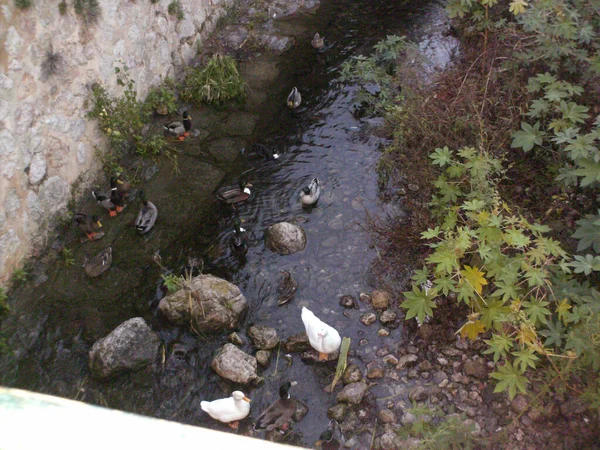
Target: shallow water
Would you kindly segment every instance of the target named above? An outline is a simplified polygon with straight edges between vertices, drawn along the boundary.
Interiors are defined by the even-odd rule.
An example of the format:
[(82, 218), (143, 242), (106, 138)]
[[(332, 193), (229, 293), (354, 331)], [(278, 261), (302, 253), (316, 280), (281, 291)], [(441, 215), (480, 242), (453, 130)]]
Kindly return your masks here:
[[(387, 210), (379, 195), (376, 166), (384, 140), (372, 132), (380, 121), (355, 118), (353, 103), (357, 87), (338, 82), (340, 64), (352, 55), (367, 53), (376, 42), (390, 34), (407, 34), (420, 43), (436, 67), (444, 67), (455, 45), (441, 36), (441, 6), (434, 2), (344, 1), (324, 0), (316, 13), (273, 22), (275, 32), (296, 38), (296, 45), (283, 55), (257, 54), (240, 66), (252, 92), (245, 109), (259, 119), (251, 135), (242, 135), (227, 124), (239, 111), (206, 109), (190, 110), (200, 137), (179, 145), (181, 174), (173, 175), (165, 162), (157, 173), (150, 162), (135, 174), (160, 212), (155, 229), (145, 237), (137, 236), (131, 225), (136, 215), (134, 204), (116, 219), (106, 219), (104, 240), (80, 245), (71, 229), (61, 239), (73, 252), (76, 264), (68, 269), (50, 256), (40, 262), (33, 273), (38, 284), (17, 289), (19, 317), (11, 317), (7, 326), (15, 331), (9, 343), (16, 353), (2, 363), (2, 383), (177, 421), (219, 429), (228, 429), (201, 412), (199, 402), (227, 396), (233, 388), (209, 369), (213, 351), (224, 343), (227, 337), (196, 338), (186, 330), (170, 326), (155, 314), (161, 269), (151, 259), (160, 253), (162, 265), (180, 274), (191, 258), (203, 265), (203, 272), (218, 275), (238, 285), (249, 301), (250, 311), (240, 328), (242, 336), (250, 324), (265, 324), (276, 328), (281, 339), (304, 330), (299, 311), (304, 305), (352, 340), (353, 361), (364, 369), (377, 347), (399, 344), (401, 327), (391, 331), (390, 337), (377, 337), (378, 324), (365, 327), (357, 319), (371, 309), (357, 301), (359, 308), (345, 312), (338, 302), (341, 295), (357, 295), (376, 288), (370, 269), (378, 254), (364, 228), (366, 214), (381, 215)], [(306, 366), (296, 354), (291, 365), (275, 353), (268, 368), (261, 373), (266, 383), (244, 392), (252, 399), (252, 416), (257, 417), (277, 396), (278, 385), (286, 379), (300, 382), (291, 393), (308, 404), (310, 413), (295, 428), (294, 443), (311, 446), (326, 427), (326, 409), (335, 403), (335, 396), (322, 389), (331, 382), (336, 366)], [(127, 319), (141, 315), (158, 331), (165, 344), (164, 358), (156, 366), (106, 382), (97, 382), (88, 377), (87, 354), (93, 342)], [(239, 214), (253, 239), (244, 261), (233, 255), (228, 245), (233, 232), (229, 209), (217, 204), (210, 194), (219, 183), (233, 184), (244, 171), (255, 188), (251, 200), (239, 206)], [(263, 232), (268, 226), (284, 220), (300, 224), (308, 235), (307, 249), (291, 256), (280, 256), (264, 248)], [(109, 272), (97, 279), (87, 279), (80, 266), (83, 260), (111, 244), (115, 259)], [(277, 162), (230, 156), (252, 142), (259, 142), (283, 152)], [(294, 300), (278, 308), (276, 291), (282, 268), (291, 272), (300, 286)], [(316, 207), (303, 210), (298, 197), (302, 187), (316, 176), (322, 181), (322, 195)], [(294, 85), (301, 91), (304, 100), (299, 110), (288, 110), (284, 99)], [(318, 54), (309, 45), (315, 30), (324, 35), (331, 48)], [(174, 343), (182, 344), (187, 351), (184, 360), (171, 356)], [(250, 353), (254, 350), (248, 344), (242, 348)]]

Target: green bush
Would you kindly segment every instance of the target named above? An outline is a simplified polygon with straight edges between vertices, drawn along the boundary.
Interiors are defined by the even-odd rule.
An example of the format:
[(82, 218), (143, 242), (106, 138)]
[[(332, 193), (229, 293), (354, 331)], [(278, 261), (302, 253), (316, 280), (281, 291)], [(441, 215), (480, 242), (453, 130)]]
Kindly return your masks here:
[(144, 102), (146, 107), (151, 111), (163, 115), (171, 114), (177, 111), (178, 105), (176, 96), (174, 92), (174, 81), (168, 78), (164, 83), (159, 86), (151, 88)]
[(66, 14), (67, 10), (67, 5), (66, 1), (62, 0), (58, 5), (59, 12), (61, 16), (64, 16)]
[(183, 9), (179, 0), (173, 0), (168, 6), (168, 13), (171, 15), (175, 16), (179, 20), (183, 20), (184, 18), (184, 13)]
[(29, 9), (33, 4), (32, 0), (14, 0), (14, 3), (17, 8), (24, 10)]
[(245, 97), (245, 85), (238, 71), (236, 62), (232, 57), (222, 55), (217, 53), (210, 58), (205, 68), (189, 70), (181, 86), (180, 95), (183, 101), (197, 103), (219, 104), (232, 99), (241, 99)]

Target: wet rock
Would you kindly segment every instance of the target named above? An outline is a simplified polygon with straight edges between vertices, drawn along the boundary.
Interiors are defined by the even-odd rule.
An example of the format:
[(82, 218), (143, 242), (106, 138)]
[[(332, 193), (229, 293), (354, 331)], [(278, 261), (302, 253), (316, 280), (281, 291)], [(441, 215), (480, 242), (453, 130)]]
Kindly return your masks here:
[(385, 424), (388, 423), (395, 423), (396, 421), (396, 416), (393, 411), (392, 411), (388, 409), (384, 409), (379, 412), (378, 418), (379, 417), (380, 422)]
[(348, 365), (344, 372), (342, 380), (345, 385), (362, 381), (362, 373), (359, 367), (354, 364)]
[(374, 308), (378, 310), (384, 310), (388, 308), (390, 303), (390, 296), (388, 292), (378, 290), (374, 290), (371, 295), (371, 303)]
[(247, 136), (251, 135), (258, 121), (259, 117), (258, 115), (246, 112), (237, 112), (229, 115), (225, 124), (225, 128), (224, 133), (233, 136)]
[(295, 422), (299, 422), (305, 417), (309, 410), (309, 408), (307, 404), (302, 401), (298, 399), (295, 399), (296, 409), (293, 414), (292, 418)]
[(363, 314), (360, 319), (360, 322), (367, 326), (371, 325), (372, 324), (377, 320), (377, 316), (373, 313), (365, 313), (367, 314)]
[(383, 324), (389, 324), (395, 321), (397, 317), (396, 313), (388, 309), (382, 313), (379, 319)]
[(417, 365), (417, 369), (420, 371), (430, 371), (433, 367), (431, 363), (427, 360), (425, 360), (423, 361)]
[(318, 352), (312, 348), (302, 353), (301, 352), (301, 357), (302, 361), (308, 364), (325, 364), (330, 362), (334, 362), (338, 359), (339, 355), (339, 351), (332, 353), (328, 354), (326, 360), (319, 360), (319, 352)]
[(347, 405), (343, 403), (339, 403), (329, 408), (327, 412), (327, 417), (331, 419), (338, 421), (336, 422), (341, 422), (345, 419), (347, 412)]
[(476, 360), (467, 360), (464, 364), (463, 369), (466, 375), (473, 376), (481, 380), (486, 380), (488, 377), (487, 365), (482, 359), (478, 359)]
[(270, 362), (271, 352), (268, 350), (258, 350), (255, 356), (257, 363), (263, 367), (267, 367), (268, 366)]
[(387, 431), (381, 436), (380, 441), (380, 448), (383, 450), (393, 450), (397, 449), (395, 442), (395, 438), (397, 437), (395, 433), (391, 431)]
[(370, 295), (365, 293), (361, 293), (359, 296), (359, 299), (361, 302), (370, 304), (371, 302), (371, 297)]
[(442, 353), (446, 356), (450, 357), (454, 357), (462, 355), (462, 352), (459, 350), (452, 348), (449, 347), (447, 348), (442, 349)]
[(223, 39), (228, 47), (232, 48), (234, 50), (238, 50), (245, 41), (248, 35), (248, 29), (240, 25), (229, 25), (224, 28), (224, 35)]
[(402, 370), (406, 368), (411, 367), (418, 361), (418, 357), (416, 355), (412, 354), (408, 354), (401, 357), (400, 357), (399, 361), (396, 367), (397, 370)]
[(338, 394), (336, 398), (338, 402), (343, 402), (347, 403), (356, 404), (360, 403), (367, 392), (368, 388), (367, 384), (363, 382), (359, 382), (346, 385)]
[[(225, 137), (210, 141), (209, 146), (209, 151), (214, 158), (219, 161), (231, 162), (236, 160), (239, 156), (240, 148), (244, 147), (244, 141), (236, 138)], [(200, 151), (202, 147), (198, 146), (196, 150)]]
[(451, 375), (451, 380), (452, 382), (466, 385), (470, 383), (470, 379), (465, 375), (461, 373), (455, 373)]
[(409, 399), (413, 402), (419, 402), (427, 400), (428, 398), (441, 393), (441, 389), (437, 386), (416, 386), (409, 391)]
[(287, 222), (280, 222), (268, 228), (265, 238), (265, 244), (270, 250), (283, 255), (289, 255), (295, 253), (304, 249), (306, 245), (306, 233), (301, 227)]
[(341, 297), (340, 296), (339, 304), (345, 308), (354, 308), (355, 306), (355, 298), (350, 295), (345, 295)]
[(259, 42), (267, 48), (277, 54), (281, 54), (288, 50), (293, 45), (295, 41), (292, 37), (276, 35), (261, 35), (259, 38)]
[(364, 338), (362, 338), (358, 341), (358, 345), (362, 347), (363, 346), (368, 345), (369, 343), (368, 339)]
[(523, 395), (518, 394), (520, 395), (515, 396), (512, 401), (510, 406), (512, 411), (518, 414), (520, 414), (524, 412), (528, 409), (529, 405), (527, 398)]
[(469, 344), (467, 340), (458, 338), (455, 343), (455, 347), (460, 350), (466, 350), (469, 348)]
[(157, 357), (160, 344), (160, 340), (157, 334), (153, 332), (144, 320), (138, 317), (128, 320), (120, 325), (107, 336), (95, 342), (89, 354), (89, 365), (94, 377), (101, 378), (109, 377), (120, 372), (137, 370), (154, 361)]
[(328, 222), (328, 226), (330, 229), (338, 231), (343, 229), (344, 227), (344, 223), (342, 214), (338, 214), (332, 219)]
[(379, 367), (374, 367), (369, 370), (368, 369), (367, 375), (366, 375), (368, 379), (379, 379), (383, 378), (384, 374), (383, 370)]
[(235, 345), (240, 346), (244, 345), (244, 342), (240, 336), (235, 332), (234, 332), (230, 334), (228, 338), (229, 342)]
[(257, 359), (245, 353), (232, 344), (228, 343), (221, 348), (219, 352), (213, 360), (210, 367), (220, 376), (234, 382), (246, 385), (251, 383), (256, 384), (261, 381), (257, 374)]
[(179, 325), (188, 325), (191, 320), (196, 331), (203, 333), (212, 333), (236, 328), (240, 319), (247, 309), (248, 305), (246, 298), (242, 295), (238, 287), (225, 280), (209, 275), (199, 275), (190, 282), (188, 288), (182, 289), (166, 296), (160, 301), (158, 308), (170, 322)]
[(306, 351), (311, 348), (307, 333), (303, 332), (292, 336), (288, 337), (284, 344), (284, 350), (289, 353), (298, 353)]
[(276, 330), (270, 327), (263, 325), (256, 325), (252, 326), (248, 329), (248, 335), (252, 341), (253, 345), (257, 348), (263, 350), (268, 350), (273, 348), (279, 343)]
[(383, 348), (378, 348), (376, 351), (376, 355), (379, 357), (383, 357), (389, 354), (390, 353), (388, 348), (386, 347), (381, 347)]
[(390, 331), (389, 330), (385, 328), (382, 328), (378, 330), (377, 334), (381, 337), (386, 337), (390, 335)]
[(434, 382), (439, 385), (445, 381), (449, 380), (448, 379), (448, 377), (446, 373), (442, 371), (438, 371), (434, 373), (433, 378)]
[(390, 355), (386, 355), (383, 359), (384, 362), (389, 365), (396, 366), (399, 362), (399, 361), (394, 355), (388, 354)]

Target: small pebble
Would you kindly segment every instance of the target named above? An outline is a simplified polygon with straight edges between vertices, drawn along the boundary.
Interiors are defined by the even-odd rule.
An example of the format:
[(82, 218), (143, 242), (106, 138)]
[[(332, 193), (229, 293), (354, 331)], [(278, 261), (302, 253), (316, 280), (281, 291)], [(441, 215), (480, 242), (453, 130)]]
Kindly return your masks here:
[(361, 315), (360, 322), (367, 326), (371, 325), (372, 324), (377, 320), (377, 316), (374, 313), (370, 312), (372, 313), (367, 313), (362, 316)]

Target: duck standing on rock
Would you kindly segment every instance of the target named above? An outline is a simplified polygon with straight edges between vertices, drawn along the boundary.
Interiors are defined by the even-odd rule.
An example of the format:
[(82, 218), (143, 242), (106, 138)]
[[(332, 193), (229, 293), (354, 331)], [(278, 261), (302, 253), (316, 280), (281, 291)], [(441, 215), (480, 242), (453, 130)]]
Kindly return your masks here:
[(182, 117), (183, 121), (175, 121), (164, 124), (164, 128), (172, 135), (176, 137), (180, 140), (184, 140), (189, 135), (189, 131), (192, 126), (191, 117), (188, 113), (188, 111), (184, 111)]
[(217, 199), (225, 203), (229, 204), (233, 204), (240, 203), (247, 200), (250, 197), (251, 193), (250, 187), (253, 186), (245, 180), (247, 179), (242, 178), (241, 177), (238, 186), (225, 186), (218, 189), (215, 193)]
[(290, 397), (289, 390), (298, 383), (296, 381), (292, 382), (286, 382), (282, 383), (279, 389), (280, 398), (270, 405), (258, 418), (255, 427), (269, 431), (276, 429), (287, 431), (289, 428), (294, 414), (296, 410), (296, 400)]
[(103, 226), (102, 225), (97, 215), (90, 216), (82, 213), (77, 213), (74, 217), (74, 222), (77, 223), (79, 228), (86, 234), (87, 238), (91, 241), (95, 241), (101, 239), (105, 233), (96, 231)]
[(302, 99), (301, 95), (296, 87), (293, 87), (292, 91), (290, 93), (287, 98), (287, 104), (289, 108), (294, 109), (298, 108), (300, 106)]
[(139, 212), (135, 222), (135, 226), (140, 234), (144, 234), (150, 231), (153, 227), (157, 218), (158, 211), (156, 206), (152, 202), (148, 201), (145, 192), (141, 189), (140, 194), (140, 201), (142, 202), (142, 206)]
[(237, 429), (239, 425), (239, 421), (247, 417), (250, 411), (250, 399), (245, 396), (243, 392), (239, 391), (234, 391), (231, 397), (215, 400), (210, 402), (206, 401), (201, 401), (201, 409), (209, 414), (212, 418), (228, 424), (233, 429)]
[(322, 48), (324, 45), (324, 40), (317, 31), (314, 35), (313, 39), (311, 40), (311, 44), (313, 48), (317, 49), (317, 50)]
[(328, 354), (333, 353), (338, 350), (341, 344), (341, 338), (337, 330), (323, 322), (314, 315), (314, 313), (305, 307), (303, 306), (301, 316), (309, 341), (312, 347), (319, 352), (319, 361), (326, 361), (328, 358)]
[(310, 206), (315, 204), (318, 200), (320, 196), (321, 191), (319, 179), (315, 177), (311, 181), (308, 186), (304, 187), (300, 195), (302, 204), (305, 206)]

